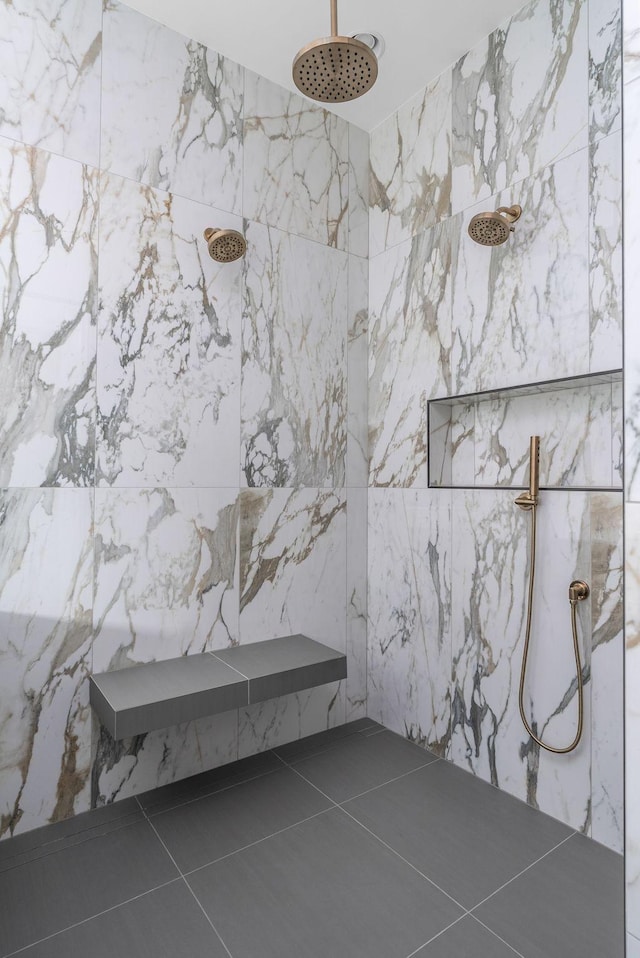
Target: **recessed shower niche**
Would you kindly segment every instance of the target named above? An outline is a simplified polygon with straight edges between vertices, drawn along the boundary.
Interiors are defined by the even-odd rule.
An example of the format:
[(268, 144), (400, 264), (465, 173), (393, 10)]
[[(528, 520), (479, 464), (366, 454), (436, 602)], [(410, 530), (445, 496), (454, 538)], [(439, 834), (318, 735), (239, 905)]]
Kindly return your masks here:
[(444, 488), (525, 488), (528, 481), (529, 455), (529, 436), (541, 435), (540, 466), (540, 484), (542, 489), (622, 490), (622, 371), (617, 370), (502, 389), (433, 399), (428, 403), (428, 430), (429, 486)]

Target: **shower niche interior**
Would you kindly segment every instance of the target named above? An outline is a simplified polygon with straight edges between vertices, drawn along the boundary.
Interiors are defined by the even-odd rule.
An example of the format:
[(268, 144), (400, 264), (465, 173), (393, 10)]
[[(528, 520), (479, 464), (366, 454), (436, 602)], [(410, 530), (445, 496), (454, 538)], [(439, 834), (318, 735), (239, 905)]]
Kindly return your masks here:
[(433, 399), (428, 403), (428, 460), (429, 488), (527, 488), (529, 463), (528, 444), (530, 435), (541, 435), (543, 439), (540, 472), (540, 489), (571, 489), (613, 491), (622, 491), (622, 370), (617, 370), (526, 385)]

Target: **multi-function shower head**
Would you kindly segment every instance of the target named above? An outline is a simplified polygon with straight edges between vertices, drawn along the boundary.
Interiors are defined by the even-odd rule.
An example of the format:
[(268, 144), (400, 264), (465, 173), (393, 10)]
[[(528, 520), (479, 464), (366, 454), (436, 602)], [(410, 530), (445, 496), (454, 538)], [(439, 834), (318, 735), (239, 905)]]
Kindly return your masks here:
[(245, 237), (235, 229), (217, 229), (207, 228), (204, 233), (204, 237), (207, 242), (209, 254), (215, 261), (223, 263), (232, 262), (244, 256), (247, 247)]
[(468, 228), (468, 233), (475, 242), (485, 246), (495, 246), (504, 244), (514, 230), (513, 223), (518, 220), (522, 212), (521, 206), (515, 205), (509, 207), (501, 207), (495, 212), (484, 212), (477, 214), (472, 218)]
[(330, 103), (340, 103), (360, 97), (370, 89), (377, 79), (378, 65), (376, 55), (368, 45), (352, 37), (338, 36), (337, 11), (337, 0), (331, 0), (331, 36), (313, 41), (301, 49), (294, 59), (292, 70), (294, 83), (301, 92), (314, 100)]

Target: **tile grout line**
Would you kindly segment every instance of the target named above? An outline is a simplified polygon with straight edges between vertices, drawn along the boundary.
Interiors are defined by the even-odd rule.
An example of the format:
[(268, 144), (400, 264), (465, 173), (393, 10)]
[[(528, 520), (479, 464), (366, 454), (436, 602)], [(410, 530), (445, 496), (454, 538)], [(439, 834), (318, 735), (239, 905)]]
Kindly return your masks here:
[(147, 822), (152, 829), (158, 840), (180, 874), (180, 879), (185, 885), (197, 904), (230, 958), (233, 958), (230, 952), (221, 936), (188, 882), (184, 874), (155, 827), (140, 804), (136, 795), (135, 799), (138, 803)]
[(474, 915), (470, 913), (469, 917), (478, 923), (514, 952), (514, 954), (518, 956), (518, 958), (524, 958), (521, 952), (517, 951), (513, 946), (499, 935), (488, 925), (487, 925)]
[(20, 954), (41, 943), (54, 938), (72, 929), (92, 921), (117, 909), (140, 899), (160, 889), (180, 881), (183, 876), (181, 874), (168, 881), (162, 883), (105, 909), (64, 927), (54, 932), (15, 950), (4, 954), (1, 958), (12, 958), (12, 956)]
[(422, 872), (371, 830), (356, 818), (342, 806), (337, 803), (316, 786), (307, 780), (296, 768), (290, 769), (295, 772), (300, 778), (312, 787), (316, 789), (319, 793), (332, 802), (334, 809), (338, 809), (346, 815), (361, 828), (367, 832), (386, 848), (418, 874), (430, 884), (461, 908), (466, 914), (469, 910)]
[(426, 941), (419, 945), (416, 949), (406, 956), (406, 958), (412, 958), (428, 945), (435, 941), (465, 918), (468, 914), (463, 914), (456, 919), (455, 921), (448, 925), (435, 935)]
[(263, 837), (238, 848), (233, 851), (205, 863), (184, 873), (182, 877), (187, 878), (196, 873), (204, 869), (233, 857), (238, 854), (269, 840), (274, 837), (325, 814), (334, 808), (325, 808), (301, 820), (297, 821)]
[(469, 910), (471, 914), (478, 908), (532, 868), (575, 836), (576, 832), (572, 832), (572, 834), (568, 836), (560, 842), (555, 845), (546, 852), (492, 892), (491, 894), (487, 896), (475, 905)]
[(199, 801), (230, 790), (235, 787), (254, 782), (280, 770), (281, 769), (275, 767), (237, 782), (226, 785), (221, 788), (206, 792), (193, 798), (190, 798), (165, 807), (161, 807), (158, 811), (146, 810), (141, 806), (144, 816), (156, 817), (179, 808), (187, 806)]

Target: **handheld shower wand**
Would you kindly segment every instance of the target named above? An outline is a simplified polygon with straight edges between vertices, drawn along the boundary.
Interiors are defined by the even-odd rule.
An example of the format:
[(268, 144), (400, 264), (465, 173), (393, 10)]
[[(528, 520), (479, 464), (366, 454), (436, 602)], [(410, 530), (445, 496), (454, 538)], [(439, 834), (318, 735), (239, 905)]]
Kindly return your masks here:
[(572, 581), (569, 588), (569, 596), (574, 656), (575, 660), (578, 704), (578, 716), (576, 733), (572, 742), (566, 747), (555, 747), (547, 744), (535, 734), (527, 718), (524, 703), (525, 682), (531, 634), (536, 556), (536, 524), (539, 488), (539, 462), (540, 436), (531, 436), (530, 441), (530, 471), (529, 490), (523, 493), (515, 499), (515, 503), (525, 511), (531, 511), (530, 567), (528, 591), (528, 599), (524, 646), (519, 689), (519, 707), (521, 718), (527, 732), (537, 745), (550, 752), (557, 754), (565, 754), (572, 751), (577, 747), (582, 735), (584, 716), (584, 704), (583, 679), (577, 628), (577, 606), (579, 602), (588, 598), (590, 590), (586, 582), (579, 580)]
[(529, 490), (516, 498), (515, 502), (518, 506), (526, 511), (530, 510), (538, 505), (539, 483), (539, 468), (540, 440), (540, 436), (530, 436), (530, 469)]

